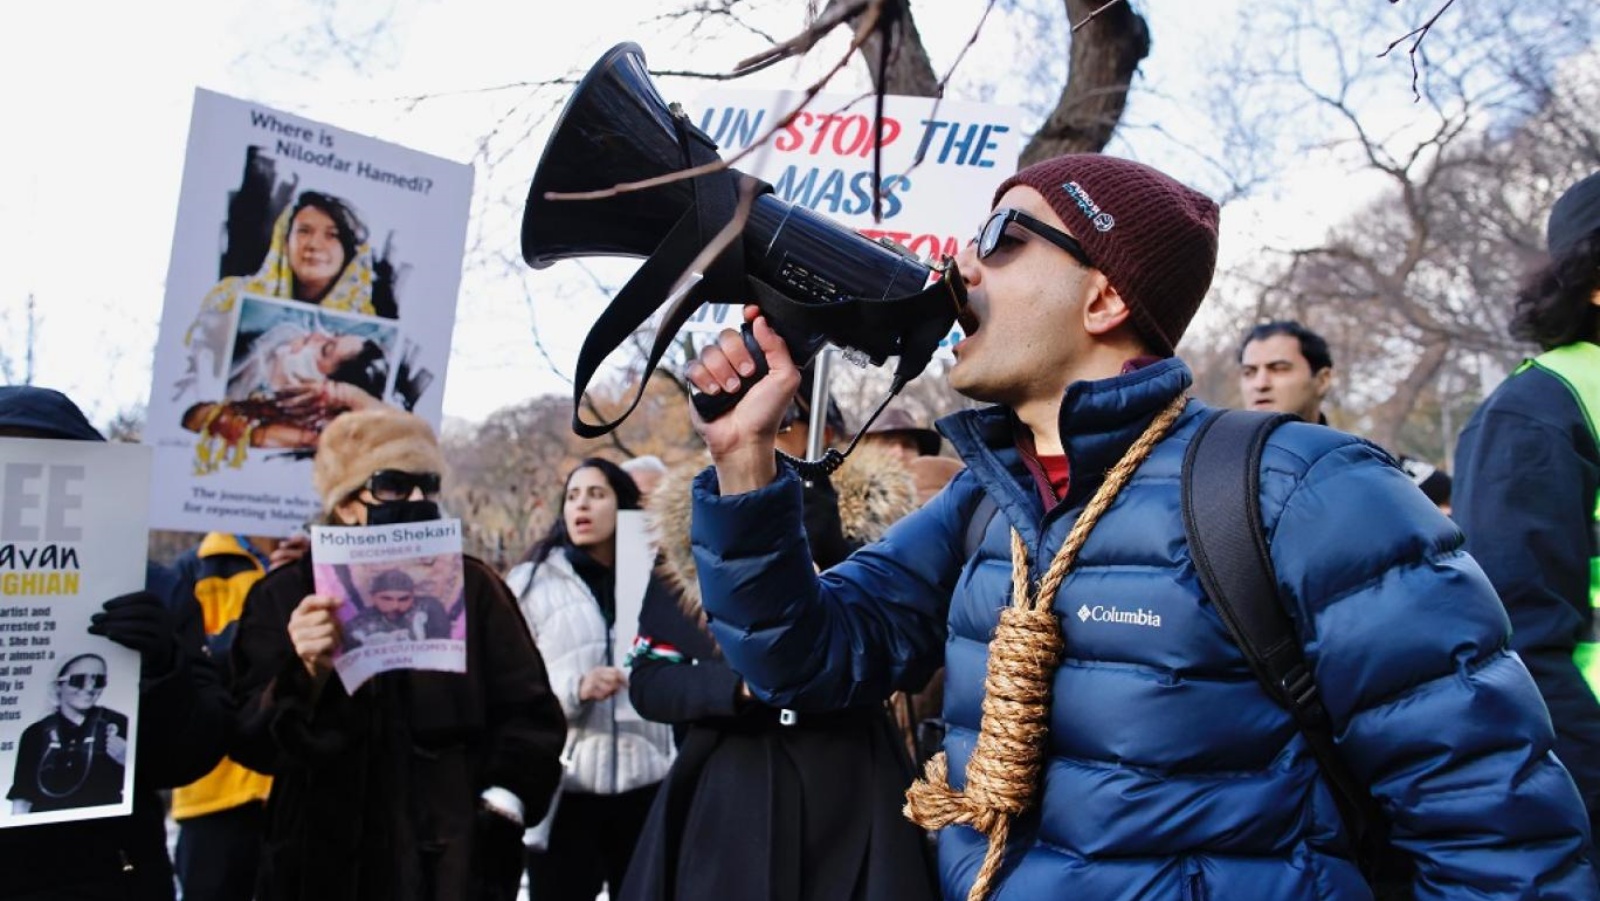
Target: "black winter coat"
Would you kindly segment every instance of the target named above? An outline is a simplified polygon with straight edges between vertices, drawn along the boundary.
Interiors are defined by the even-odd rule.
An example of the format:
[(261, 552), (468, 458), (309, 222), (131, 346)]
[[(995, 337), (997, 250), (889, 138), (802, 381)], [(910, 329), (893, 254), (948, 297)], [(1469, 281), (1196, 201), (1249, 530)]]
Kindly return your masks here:
[[(799, 714), (791, 726), (781, 722), (782, 711), (739, 697), (740, 677), (728, 667), (702, 624), (692, 598), (686, 605), (664, 580), (653, 578), (641, 609), (638, 644), (630, 663), (629, 698), (641, 717), (674, 725), (680, 751), (656, 798), (617, 901), (657, 901), (723, 898), (786, 901), (916, 901), (938, 898), (933, 852), (925, 834), (901, 816), (904, 794), (913, 777), (909, 758), (887, 710), (881, 705), (829, 714)], [(824, 567), (848, 555), (854, 544), (843, 536), (834, 490), (824, 481), (809, 487), (806, 499), (807, 531), (816, 561)]]
[(240, 702), (239, 731), (230, 755), (242, 764), (275, 777), (267, 808), (268, 826), (257, 897), (263, 901), (453, 901), (486, 896), (473, 878), (484, 874), (477, 798), (490, 785), (508, 789), (522, 800), (527, 823), (540, 819), (557, 784), (566, 723), (549, 686), (543, 662), (502, 580), (480, 560), (465, 559), (467, 673), (403, 671), (380, 674), (349, 695), (335, 676), (314, 684), (294, 652), (286, 629), (291, 612), (314, 589), (309, 559), (275, 571), (251, 588), (232, 653), (236, 696)]
[(1548, 707), (1557, 737), (1556, 752), (1576, 782), (1593, 822), (1600, 825), (1600, 705), (1572, 656), (1579, 641), (1592, 641), (1600, 627), (1590, 603), (1591, 558), (1600, 552), (1591, 514), (1600, 484), (1600, 454), (1584, 413), (1568, 387), (1543, 369), (1532, 368), (1509, 377), (1477, 410), (1459, 437), (1455, 458), (1454, 517), (1466, 536), (1467, 549), (1493, 583), (1513, 623), (1511, 642), (1533, 676)]

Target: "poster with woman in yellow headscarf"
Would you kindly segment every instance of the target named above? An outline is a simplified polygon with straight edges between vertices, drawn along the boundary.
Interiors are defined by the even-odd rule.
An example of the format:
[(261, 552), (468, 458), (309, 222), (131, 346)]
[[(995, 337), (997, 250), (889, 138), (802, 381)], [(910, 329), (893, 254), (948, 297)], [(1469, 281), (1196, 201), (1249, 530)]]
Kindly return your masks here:
[(196, 95), (144, 440), (156, 448), (152, 496), (153, 527), (263, 535), (288, 534), (309, 520), (319, 509), (309, 482), (309, 462), (323, 426), (344, 412), (386, 403), (414, 411), (438, 427), (472, 183), (472, 168), (256, 104), (201, 90)]

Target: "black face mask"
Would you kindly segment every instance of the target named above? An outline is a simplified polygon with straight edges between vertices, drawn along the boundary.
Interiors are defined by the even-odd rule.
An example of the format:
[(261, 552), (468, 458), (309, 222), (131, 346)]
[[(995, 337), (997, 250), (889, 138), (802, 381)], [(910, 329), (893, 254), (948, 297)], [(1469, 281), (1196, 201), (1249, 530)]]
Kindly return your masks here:
[(432, 500), (404, 500), (373, 504), (365, 504), (368, 511), (368, 525), (388, 525), (434, 521), (442, 518), (442, 512), (437, 502)]

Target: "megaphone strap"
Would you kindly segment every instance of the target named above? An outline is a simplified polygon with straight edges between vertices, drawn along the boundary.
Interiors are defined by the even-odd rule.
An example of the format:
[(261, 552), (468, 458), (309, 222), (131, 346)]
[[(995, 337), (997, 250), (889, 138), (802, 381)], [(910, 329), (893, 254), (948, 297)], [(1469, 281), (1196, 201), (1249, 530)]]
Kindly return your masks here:
[[(642, 399), (649, 378), (679, 330), (709, 291), (732, 293), (742, 289), (743, 243), (735, 240), (711, 262), (699, 282), (685, 286), (686, 295), (665, 312), (639, 383), (629, 406), (615, 418), (595, 424), (583, 421), (580, 404), (591, 379), (609, 354), (630, 337), (655, 312), (701, 252), (736, 214), (738, 177), (724, 170), (692, 178), (691, 183), (695, 199), (658, 246), (618, 293), (588, 333), (579, 354), (574, 380), (573, 432), (584, 438), (597, 438), (609, 433), (631, 414)], [(684, 149), (686, 169), (717, 160), (714, 148), (692, 139), (687, 121), (679, 117), (680, 142)]]
[(641, 380), (628, 407), (615, 418), (594, 424), (584, 421), (581, 414), (581, 402), (590, 381), (607, 356), (625, 341), (654, 313), (672, 285), (700, 250), (696, 217), (686, 212), (674, 226), (658, 248), (618, 293), (590, 330), (579, 353), (574, 376), (574, 403), (571, 428), (583, 438), (601, 437), (613, 430), (631, 414), (641, 400), (650, 375), (680, 328), (694, 311), (697, 304), (677, 303), (660, 325)]

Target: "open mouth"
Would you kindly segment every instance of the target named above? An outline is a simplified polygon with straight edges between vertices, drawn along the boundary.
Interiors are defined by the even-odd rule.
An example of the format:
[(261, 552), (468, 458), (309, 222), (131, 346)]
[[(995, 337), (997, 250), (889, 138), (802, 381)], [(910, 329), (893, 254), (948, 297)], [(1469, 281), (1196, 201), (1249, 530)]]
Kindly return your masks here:
[(574, 519), (574, 528), (588, 528), (592, 523), (591, 519), (584, 517), (579, 517)]

